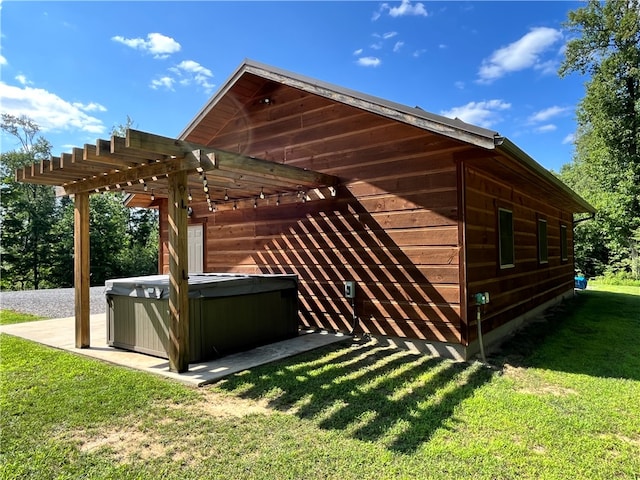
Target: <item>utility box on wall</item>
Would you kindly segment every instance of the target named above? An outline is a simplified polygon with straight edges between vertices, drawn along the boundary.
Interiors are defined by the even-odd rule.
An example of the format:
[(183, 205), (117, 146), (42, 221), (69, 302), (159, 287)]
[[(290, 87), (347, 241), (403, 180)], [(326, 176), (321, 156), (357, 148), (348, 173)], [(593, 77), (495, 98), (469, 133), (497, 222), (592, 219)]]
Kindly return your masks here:
[(345, 281), (344, 284), (344, 292), (345, 298), (350, 299), (354, 299), (355, 297), (355, 293), (356, 285), (355, 281)]

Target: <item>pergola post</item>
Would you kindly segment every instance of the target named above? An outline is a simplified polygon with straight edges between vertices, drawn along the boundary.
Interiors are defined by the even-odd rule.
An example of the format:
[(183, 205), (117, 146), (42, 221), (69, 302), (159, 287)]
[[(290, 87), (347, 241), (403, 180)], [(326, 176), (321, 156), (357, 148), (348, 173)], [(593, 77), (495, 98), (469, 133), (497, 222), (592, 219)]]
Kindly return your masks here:
[(90, 310), (90, 275), (89, 248), (90, 244), (89, 233), (89, 193), (83, 192), (75, 195), (74, 204), (74, 276), (75, 298), (75, 348), (90, 348), (90, 324), (89, 320)]
[(168, 205), (169, 249), (169, 346), (168, 351), (170, 371), (180, 373), (188, 371), (189, 363), (189, 309), (188, 286), (188, 247), (187, 206), (188, 202), (187, 175), (185, 170), (169, 174)]

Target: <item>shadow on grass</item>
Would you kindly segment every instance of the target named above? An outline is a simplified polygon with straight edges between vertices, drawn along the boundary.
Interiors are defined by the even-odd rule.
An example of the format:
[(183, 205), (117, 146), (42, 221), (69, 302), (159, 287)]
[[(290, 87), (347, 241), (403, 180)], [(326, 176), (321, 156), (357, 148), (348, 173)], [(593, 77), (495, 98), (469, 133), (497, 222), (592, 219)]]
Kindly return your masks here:
[(638, 339), (640, 339), (640, 296), (613, 292), (587, 290), (579, 292), (574, 298), (546, 311), (543, 321), (535, 322), (520, 330), (489, 358), (489, 362), (498, 365), (510, 364), (516, 366), (540, 368), (607, 378), (623, 378), (640, 381), (640, 355), (638, 355)]
[(378, 441), (397, 452), (411, 453), (431, 438), (437, 428), (446, 427), (456, 407), (479, 387), (491, 379), (492, 371), (479, 364), (459, 363), (368, 343), (360, 345), (329, 347), (236, 375), (220, 383), (218, 388), (230, 391), (245, 398), (257, 399), (267, 398), (271, 408), (294, 413), (298, 417), (311, 420), (321, 428), (339, 430), (352, 437), (365, 441)]

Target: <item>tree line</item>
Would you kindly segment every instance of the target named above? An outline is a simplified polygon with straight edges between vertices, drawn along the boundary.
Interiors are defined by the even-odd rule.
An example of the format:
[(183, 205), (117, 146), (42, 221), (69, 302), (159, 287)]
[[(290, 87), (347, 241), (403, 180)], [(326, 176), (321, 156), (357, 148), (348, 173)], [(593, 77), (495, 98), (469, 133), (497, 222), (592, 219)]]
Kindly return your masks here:
[[(39, 132), (38, 124), (26, 117), (2, 114), (0, 128), (16, 140), (18, 148), (0, 155), (0, 259), (0, 289), (13, 290), (72, 287), (74, 279), (73, 248), (74, 212), (73, 200), (67, 197), (56, 197), (55, 187), (15, 182), (14, 172), (19, 168), (51, 157), (52, 146)], [(103, 285), (106, 279), (156, 273), (158, 266), (158, 219), (156, 210), (128, 208), (124, 203), (124, 193), (107, 193), (90, 195), (90, 247), (91, 285)]]

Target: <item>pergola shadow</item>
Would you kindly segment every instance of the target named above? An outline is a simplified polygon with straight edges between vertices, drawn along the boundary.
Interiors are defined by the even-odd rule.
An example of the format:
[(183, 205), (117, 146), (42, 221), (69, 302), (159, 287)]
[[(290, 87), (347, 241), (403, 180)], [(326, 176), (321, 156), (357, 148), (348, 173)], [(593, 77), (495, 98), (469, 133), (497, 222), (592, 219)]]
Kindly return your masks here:
[(449, 428), (456, 407), (492, 378), (492, 371), (479, 364), (462, 363), (381, 346), (373, 342), (349, 347), (330, 347), (230, 377), (220, 384), (219, 388), (237, 393), (242, 397), (255, 400), (265, 398), (269, 399), (269, 406), (277, 410), (295, 414), (298, 418), (311, 420), (321, 428), (339, 431), (352, 438), (364, 441), (380, 442), (390, 450), (402, 453), (414, 452), (441, 428)]

